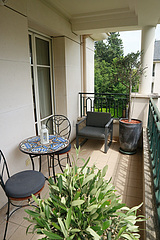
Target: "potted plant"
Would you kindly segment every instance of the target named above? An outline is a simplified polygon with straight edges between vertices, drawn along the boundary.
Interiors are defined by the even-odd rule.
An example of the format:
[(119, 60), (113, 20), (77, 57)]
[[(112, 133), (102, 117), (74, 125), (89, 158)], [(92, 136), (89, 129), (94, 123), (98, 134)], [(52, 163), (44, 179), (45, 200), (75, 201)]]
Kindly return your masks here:
[(137, 51), (137, 53), (129, 53), (128, 55), (120, 57), (121, 58), (115, 58), (113, 62), (114, 70), (114, 78), (116, 82), (120, 82), (127, 88), (128, 96), (129, 94), (128, 105), (128, 118), (123, 118), (119, 120), (119, 134), (120, 148), (120, 152), (127, 154), (132, 154), (136, 153), (137, 146), (142, 130), (142, 121), (137, 119), (132, 119), (132, 115), (131, 117), (132, 112), (131, 95), (132, 91), (136, 89), (138, 86), (140, 82), (141, 76), (143, 74), (144, 70), (141, 63), (141, 56), (142, 52)]
[[(109, 240), (128, 239), (138, 239), (140, 238), (138, 226), (135, 225), (139, 221), (144, 221), (143, 216), (137, 216), (137, 211), (141, 206), (137, 206), (130, 209), (121, 203), (119, 196), (116, 194), (114, 186), (108, 181), (104, 179), (107, 169), (107, 165), (102, 170), (98, 170), (95, 166), (91, 167), (87, 166), (89, 158), (82, 167), (77, 167), (77, 159), (71, 168), (67, 163), (65, 171), (57, 176), (57, 182), (55, 183), (53, 179), (49, 177), (49, 182), (50, 196), (46, 199), (37, 199), (34, 195), (33, 197), (37, 205), (33, 210), (24, 210), (30, 215), (26, 219), (31, 223), (27, 230), (28, 233), (31, 226), (31, 233), (36, 232), (43, 235), (41, 239), (49, 240), (49, 239), (82, 240), (92, 240), (105, 239)], [(79, 150), (77, 150), (77, 157)]]

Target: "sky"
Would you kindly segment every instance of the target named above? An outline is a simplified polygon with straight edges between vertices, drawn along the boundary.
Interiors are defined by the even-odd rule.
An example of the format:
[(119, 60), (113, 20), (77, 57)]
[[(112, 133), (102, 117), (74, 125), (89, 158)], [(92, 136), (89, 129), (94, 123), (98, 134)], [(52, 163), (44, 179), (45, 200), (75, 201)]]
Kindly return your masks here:
[[(124, 55), (125, 55), (131, 52), (136, 52), (141, 50), (141, 31), (137, 30), (139, 31), (132, 31), (120, 32), (120, 38), (122, 39), (124, 48)], [(156, 40), (160, 40), (160, 24), (158, 25), (157, 25), (155, 33), (155, 38)]]

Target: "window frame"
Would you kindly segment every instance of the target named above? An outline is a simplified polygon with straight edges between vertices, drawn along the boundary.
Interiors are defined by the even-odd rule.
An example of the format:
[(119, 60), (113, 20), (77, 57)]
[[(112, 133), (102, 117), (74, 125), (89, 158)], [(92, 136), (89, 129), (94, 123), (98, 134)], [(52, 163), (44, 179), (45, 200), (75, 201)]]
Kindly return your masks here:
[[(52, 116), (55, 112), (55, 103), (54, 84), (53, 65), (53, 56), (52, 41), (51, 37), (46, 36), (42, 35), (39, 33), (29, 30), (28, 37), (29, 35), (29, 42), (31, 38), (32, 56), (31, 55), (30, 58), (31, 76), (32, 82), (34, 89), (34, 93), (32, 88), (33, 103), (34, 107), (34, 121), (36, 133), (36, 135), (39, 135), (40, 133), (41, 125), (46, 122), (47, 119)], [(39, 96), (38, 77), (38, 67), (47, 68), (51, 69), (50, 70), (50, 82), (51, 102), (51, 109), (52, 113), (46, 117), (42, 118), (40, 116), (40, 103)], [(36, 38), (41, 39), (48, 42), (49, 44), (49, 60), (50, 64), (49, 66), (41, 64), (42, 65), (37, 64), (37, 60), (36, 43)], [(33, 70), (33, 80), (32, 77), (32, 68)], [(31, 63), (31, 59), (32, 57), (32, 61)], [(30, 53), (30, 48), (29, 51)]]

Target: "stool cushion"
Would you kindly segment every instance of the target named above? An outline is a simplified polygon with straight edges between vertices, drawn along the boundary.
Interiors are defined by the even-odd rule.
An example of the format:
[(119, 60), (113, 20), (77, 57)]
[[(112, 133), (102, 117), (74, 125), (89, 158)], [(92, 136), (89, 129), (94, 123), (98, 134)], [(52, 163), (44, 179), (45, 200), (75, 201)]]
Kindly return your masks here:
[(17, 198), (23, 198), (31, 196), (31, 194), (34, 194), (38, 192), (43, 187), (45, 183), (45, 179), (44, 175), (40, 172), (32, 170), (27, 170), (15, 174), (8, 179), (5, 184), (5, 190), (8, 197)]
[(71, 149), (71, 144), (69, 144), (66, 148), (61, 150), (57, 152), (55, 152), (55, 156), (56, 155), (64, 154), (70, 151)]

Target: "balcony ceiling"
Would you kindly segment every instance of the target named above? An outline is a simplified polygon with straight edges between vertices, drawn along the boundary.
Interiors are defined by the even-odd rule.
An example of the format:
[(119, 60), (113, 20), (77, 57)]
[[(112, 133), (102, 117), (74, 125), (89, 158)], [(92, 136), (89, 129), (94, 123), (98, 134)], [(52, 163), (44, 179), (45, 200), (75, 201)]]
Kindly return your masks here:
[(104, 33), (114, 31), (141, 30), (144, 26), (156, 26), (160, 21), (160, 1), (158, 0), (112, 0), (41, 0), (44, 2), (59, 14), (70, 21), (72, 27), (72, 31), (78, 35), (91, 34)]

